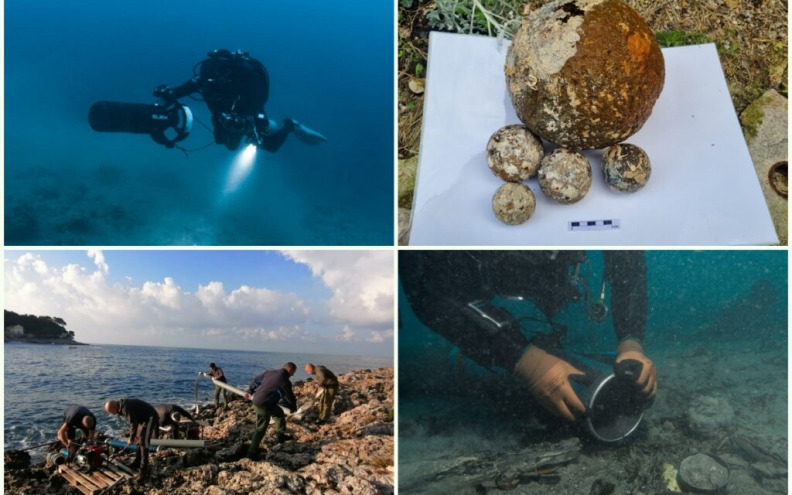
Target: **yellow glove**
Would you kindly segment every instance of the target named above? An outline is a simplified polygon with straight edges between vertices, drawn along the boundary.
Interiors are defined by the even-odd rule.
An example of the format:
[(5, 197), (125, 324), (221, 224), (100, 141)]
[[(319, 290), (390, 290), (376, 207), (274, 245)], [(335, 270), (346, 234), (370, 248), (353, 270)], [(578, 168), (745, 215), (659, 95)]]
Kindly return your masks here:
[(579, 414), (585, 413), (586, 408), (572, 388), (570, 382), (570, 378), (581, 377), (586, 375), (568, 363), (554, 356), (549, 354), (535, 346), (530, 346), (515, 367), (515, 373), (526, 381), (529, 386), (529, 391), (547, 411), (571, 421), (575, 419), (575, 412)]
[(642, 366), (640, 374), (636, 380), (636, 384), (640, 387), (647, 400), (653, 399), (656, 395), (658, 386), (657, 377), (657, 370), (651, 360), (644, 355), (642, 347), (640, 343), (632, 339), (628, 339), (623, 341), (618, 345), (617, 350), (616, 363), (626, 360), (631, 360), (638, 361)]

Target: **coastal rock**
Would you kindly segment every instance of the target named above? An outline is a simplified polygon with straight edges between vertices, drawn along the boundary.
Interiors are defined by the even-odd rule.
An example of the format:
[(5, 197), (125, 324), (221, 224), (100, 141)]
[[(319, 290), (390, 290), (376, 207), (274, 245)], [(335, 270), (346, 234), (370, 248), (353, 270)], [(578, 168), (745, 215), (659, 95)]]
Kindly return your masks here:
[[(300, 421), (287, 420), (287, 429), (294, 439), (281, 444), (276, 444), (272, 426), (262, 443), (262, 461), (255, 461), (245, 458), (256, 416), (248, 402), (241, 400), (230, 401), (227, 409), (215, 409), (210, 406), (198, 413), (197, 418), (204, 424), (203, 433), (208, 448), (189, 450), (169, 449), (151, 454), (151, 470), (148, 478), (142, 482), (131, 480), (102, 492), (111, 495), (182, 495), (199, 493), (210, 495), (265, 494), (328, 494), (353, 493), (363, 495), (385, 495), (394, 493), (393, 465), (394, 461), (393, 419), (393, 369), (378, 369), (353, 371), (339, 376), (340, 387), (329, 423), (316, 426), (317, 410), (313, 406)], [(40, 465), (29, 469), (5, 469), (5, 493), (25, 495), (71, 495), (78, 492), (53, 470)], [(316, 395), (318, 388), (314, 380), (293, 383), (299, 406), (308, 403)], [(128, 465), (133, 460), (130, 453), (115, 457)]]

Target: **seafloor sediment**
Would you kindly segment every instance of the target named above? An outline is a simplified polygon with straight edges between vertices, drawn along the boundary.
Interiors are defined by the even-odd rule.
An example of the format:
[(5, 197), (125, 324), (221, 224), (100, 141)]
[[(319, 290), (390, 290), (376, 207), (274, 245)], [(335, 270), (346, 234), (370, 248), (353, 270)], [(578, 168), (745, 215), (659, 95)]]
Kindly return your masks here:
[[(732, 344), (668, 343), (662, 352), (648, 352), (659, 369), (660, 392), (631, 442), (617, 445), (595, 442), (581, 429), (545, 414), (528, 399), (526, 391), (490, 383), (480, 395), (448, 396), (436, 394), (420, 400), (400, 400), (399, 489), (402, 493), (424, 494), (447, 493), (450, 486), (457, 495), (480, 494), (539, 495), (665, 495), (677, 493), (671, 481), (684, 458), (700, 452), (716, 455), (728, 465), (731, 475), (727, 493), (760, 495), (787, 494), (787, 358), (785, 341), (759, 338)], [(532, 448), (546, 451), (561, 462), (540, 464), (515, 476), (513, 470), (534, 458)], [(510, 462), (514, 452), (527, 453)], [(572, 445), (567, 442), (578, 437), (582, 442)], [(479, 465), (489, 468), (478, 472)]]
[[(203, 436), (207, 441), (207, 448), (187, 450), (168, 449), (151, 454), (151, 473), (145, 481), (130, 480), (112, 487), (101, 493), (109, 495), (177, 495), (196, 494), (219, 495), (246, 494), (329, 494), (352, 493), (364, 495), (386, 495), (394, 492), (394, 445), (393, 432), (394, 404), (393, 369), (351, 371), (339, 376), (340, 387), (329, 424), (316, 425), (317, 409), (312, 407), (300, 421), (288, 420), (287, 429), (295, 439), (276, 445), (272, 425), (262, 444), (262, 460), (255, 461), (245, 458), (255, 420), (255, 416), (248, 402), (243, 400), (232, 400), (228, 409), (216, 412), (212, 406), (201, 412), (198, 419), (209, 426), (203, 427)], [(12, 470), (6, 462), (4, 485), (6, 494), (33, 495), (71, 495), (80, 493), (51, 468), (40, 465)], [(294, 389), (299, 405), (309, 401), (317, 392), (316, 382), (295, 382)], [(132, 455), (126, 454), (115, 458), (131, 464)]]

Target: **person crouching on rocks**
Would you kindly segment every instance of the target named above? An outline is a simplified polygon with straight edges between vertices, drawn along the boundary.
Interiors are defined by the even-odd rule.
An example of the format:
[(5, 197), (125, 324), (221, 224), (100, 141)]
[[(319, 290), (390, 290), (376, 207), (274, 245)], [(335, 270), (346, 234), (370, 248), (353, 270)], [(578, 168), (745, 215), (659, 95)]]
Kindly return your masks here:
[(128, 445), (137, 444), (138, 447), (135, 454), (135, 459), (131, 467), (140, 469), (138, 476), (139, 481), (147, 475), (149, 459), (148, 447), (153, 433), (158, 427), (159, 421), (157, 411), (148, 403), (139, 399), (127, 398), (118, 400), (110, 400), (105, 403), (105, 411), (110, 414), (124, 416), (130, 423), (131, 427)]
[(319, 400), (319, 415), (316, 423), (321, 424), (327, 421), (331, 413), (333, 403), (339, 387), (339, 383), (337, 377), (327, 368), (321, 365), (317, 366), (310, 363), (305, 366), (305, 372), (315, 376), (317, 383), (322, 390)]
[(248, 453), (248, 458), (258, 460), (260, 455), (259, 445), (265, 434), (270, 418), (274, 419), (277, 442), (280, 443), (293, 438), (285, 433), (285, 412), (278, 406), (279, 401), (283, 401), (287, 408), (292, 412), (296, 411), (296, 399), (292, 390), (290, 379), (296, 372), (296, 365), (289, 361), (281, 369), (265, 371), (252, 380), (244, 397), (252, 400), (252, 407), (256, 414), (256, 423)]
[(60, 441), (68, 450), (69, 456), (69, 461), (73, 458), (79, 447), (74, 441), (76, 437), (76, 430), (80, 430), (87, 441), (93, 441), (96, 434), (96, 420), (95, 416), (89, 409), (84, 406), (74, 406), (64, 411), (64, 421), (57, 433), (57, 437)]
[[(154, 406), (154, 408), (158, 415), (159, 427), (164, 428), (171, 427), (172, 439), (179, 439), (179, 424), (182, 417), (185, 417), (197, 425), (197, 420), (187, 411), (176, 404), (162, 404)], [(159, 436), (159, 432), (155, 432), (155, 438)]]

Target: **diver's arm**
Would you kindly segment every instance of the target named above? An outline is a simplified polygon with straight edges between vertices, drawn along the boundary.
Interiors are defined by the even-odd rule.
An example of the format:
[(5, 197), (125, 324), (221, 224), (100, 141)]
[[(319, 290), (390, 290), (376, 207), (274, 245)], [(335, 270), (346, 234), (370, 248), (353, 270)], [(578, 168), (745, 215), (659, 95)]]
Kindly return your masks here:
[(178, 99), (193, 93), (198, 92), (201, 86), (201, 82), (199, 78), (195, 77), (174, 88), (171, 88), (166, 85), (161, 85), (154, 89), (154, 96), (164, 99), (166, 103), (170, 104), (178, 100)]
[(463, 251), (411, 251), (399, 253), (399, 265), (400, 279), (408, 301), (419, 320), (434, 332), (442, 336), (457, 346), (462, 354), (489, 370), (495, 367), (512, 370), (529, 344), (520, 331), (519, 325), (505, 309), (491, 305), (492, 296), (483, 286), (477, 262)]
[(606, 276), (611, 286), (611, 302), (614, 327), (619, 341), (629, 338), (642, 342), (646, 325), (648, 306), (645, 253), (641, 251), (604, 251), (606, 271)]
[(284, 119), (283, 123), (279, 123), (272, 119), (268, 119), (267, 129), (263, 132), (259, 132), (259, 147), (270, 152), (276, 152), (283, 144), (294, 128), (294, 122), (290, 119)]

